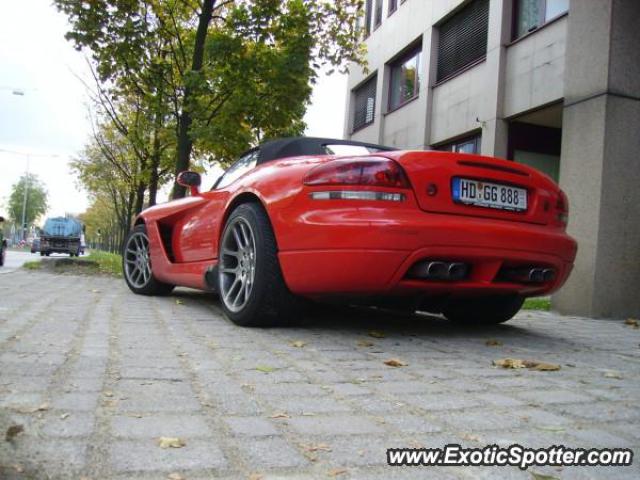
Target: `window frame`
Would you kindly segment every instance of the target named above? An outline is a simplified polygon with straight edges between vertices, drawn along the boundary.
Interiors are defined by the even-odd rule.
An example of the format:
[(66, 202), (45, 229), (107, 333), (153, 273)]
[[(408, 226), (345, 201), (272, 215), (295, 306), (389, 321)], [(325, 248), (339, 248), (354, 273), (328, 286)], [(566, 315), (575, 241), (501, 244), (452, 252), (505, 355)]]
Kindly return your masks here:
[(377, 28), (379, 28), (382, 22), (383, 16), (383, 6), (384, 8), (383, 0), (373, 0), (373, 28), (374, 32)]
[[(435, 81), (432, 86), (437, 86), (461, 74), (486, 60), (488, 44), (489, 24), (490, 0), (473, 0), (465, 3), (453, 12), (435, 24), (433, 28), (438, 31), (438, 41), (436, 51)], [(481, 2), (486, 2), (486, 35), (484, 49), (484, 53), (463, 65), (441, 77), (440, 76), (442, 45), (441, 41), (442, 37), (442, 29), (446, 24), (465, 12), (475, 4)]]
[(477, 155), (481, 155), (482, 138), (482, 134), (479, 132), (472, 134), (463, 136), (453, 140), (433, 146), (434, 149), (440, 151), (446, 151), (454, 153), (463, 153), (467, 154), (469, 153), (457, 151), (455, 148), (473, 142), (475, 150), (472, 154)]
[(388, 0), (388, 8), (387, 17), (391, 16), (391, 15), (397, 11), (398, 7), (398, 0)]
[(370, 36), (370, 35), (373, 30), (373, 0), (365, 0), (364, 5), (364, 37), (365, 39)]
[[(376, 115), (377, 93), (377, 81), (378, 73), (376, 71), (352, 90), (353, 100), (353, 116), (351, 120), (351, 133), (354, 133), (375, 123)], [(374, 98), (372, 113), (372, 117), (371, 121), (362, 123), (356, 126), (357, 104), (357, 98), (358, 92), (362, 92), (368, 87), (369, 83), (373, 83), (373, 100)], [(366, 119), (366, 109), (365, 111), (365, 121)], [(368, 95), (367, 98), (371, 98)]]
[(569, 14), (570, 6), (570, 2), (566, 11), (564, 11), (550, 18), (546, 18), (546, 12), (547, 0), (536, 0), (539, 5), (540, 12), (538, 20), (538, 25), (529, 29), (528, 31), (521, 34), (518, 33), (519, 16), (521, 5), (521, 0), (513, 0), (512, 9), (511, 36), (511, 42), (513, 43), (530, 35), (540, 30), (548, 25)]
[[(386, 113), (390, 113), (399, 109), (419, 97), (420, 93), (420, 80), (421, 78), (420, 71), (422, 64), (422, 47), (421, 42), (411, 47), (398, 57), (387, 64), (389, 69), (389, 84), (387, 93), (388, 97), (387, 102), (387, 109)], [(393, 74), (395, 69), (400, 68), (409, 60), (413, 59), (413, 58), (417, 57), (416, 73), (415, 86), (413, 94), (410, 98), (405, 99), (395, 106), (392, 104), (393, 98), (392, 92), (394, 87), (393, 80)]]

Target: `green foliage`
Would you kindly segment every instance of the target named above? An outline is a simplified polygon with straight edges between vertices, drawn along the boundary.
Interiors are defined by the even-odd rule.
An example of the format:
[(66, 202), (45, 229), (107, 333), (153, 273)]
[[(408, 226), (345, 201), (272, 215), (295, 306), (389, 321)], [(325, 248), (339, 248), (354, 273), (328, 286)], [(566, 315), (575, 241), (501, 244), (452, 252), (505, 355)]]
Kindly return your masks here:
[(193, 148), (198, 156), (227, 163), (248, 147), (270, 137), (300, 134), (304, 129), (303, 117), (318, 69), (327, 64), (343, 70), (350, 61), (361, 62), (363, 57), (357, 25), (362, 0), (104, 0), (97, 2), (79, 2), (75, 0), (53, 0), (57, 8), (68, 16), (71, 28), (66, 37), (77, 47), (90, 52), (100, 82), (112, 108), (117, 111), (133, 98), (147, 119), (161, 119), (162, 127), (172, 126), (172, 151), (177, 166), (187, 166)]
[(46, 213), (48, 207), (47, 200), (48, 194), (44, 185), (35, 174), (24, 174), (12, 188), (8, 203), (8, 212), (11, 219), (16, 225), (22, 225), (22, 216), (25, 194), (26, 189), (26, 198), (25, 221), (28, 225), (32, 225), (38, 218)]
[(122, 265), (122, 259), (121, 255), (97, 250), (92, 250), (85, 260), (96, 262), (98, 266), (98, 271), (101, 273), (116, 276), (121, 278), (123, 274)]
[(542, 297), (540, 298), (530, 298), (526, 299), (522, 308), (525, 310), (533, 310), (550, 311), (551, 307), (551, 303), (550, 298), (546, 297)]
[(22, 268), (29, 270), (40, 270), (42, 266), (42, 262), (40, 261), (27, 261), (29, 262), (25, 262), (22, 266)]

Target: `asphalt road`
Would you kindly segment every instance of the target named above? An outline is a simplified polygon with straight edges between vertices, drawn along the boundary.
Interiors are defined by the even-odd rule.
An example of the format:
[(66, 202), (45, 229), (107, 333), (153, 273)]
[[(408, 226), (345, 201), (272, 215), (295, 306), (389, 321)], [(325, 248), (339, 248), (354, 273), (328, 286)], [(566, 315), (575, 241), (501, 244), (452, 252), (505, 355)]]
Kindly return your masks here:
[[(387, 312), (361, 309), (319, 311), (290, 328), (250, 329), (235, 327), (222, 316), (217, 299), (208, 294), (179, 288), (168, 297), (133, 296), (121, 279), (20, 270), (0, 277), (0, 479), (199, 480), (278, 479), (295, 480), (330, 479), (388, 480), (426, 478), (462, 480), (555, 478), (564, 480), (639, 479), (640, 467), (636, 459), (630, 467), (535, 467), (525, 472), (513, 467), (388, 467), (385, 450), (390, 447), (441, 447), (451, 443), (477, 448), (495, 444), (505, 447), (515, 443), (532, 448), (560, 445), (583, 448), (622, 447), (640, 450), (640, 331), (621, 319), (608, 321), (562, 316), (547, 312), (521, 312), (508, 324), (486, 329), (463, 328), (428, 315), (394, 316)], [(548, 362), (562, 367), (556, 371), (496, 368), (492, 362), (503, 357)], [(163, 448), (163, 442), (174, 441), (173, 448)]]
[(23, 264), (29, 261), (38, 260), (41, 258), (38, 253), (34, 254), (27, 252), (8, 250), (6, 254), (5, 265), (2, 267), (0, 267), (0, 274), (4, 274), (12, 272), (22, 267)]

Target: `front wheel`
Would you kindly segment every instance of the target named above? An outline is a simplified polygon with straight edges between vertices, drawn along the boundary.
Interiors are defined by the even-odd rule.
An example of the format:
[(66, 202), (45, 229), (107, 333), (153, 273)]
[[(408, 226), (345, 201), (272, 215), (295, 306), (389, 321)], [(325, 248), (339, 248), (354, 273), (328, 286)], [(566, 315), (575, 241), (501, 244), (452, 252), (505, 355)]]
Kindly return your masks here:
[(168, 295), (175, 286), (158, 281), (153, 274), (150, 252), (150, 247), (145, 225), (137, 225), (129, 234), (125, 242), (123, 254), (123, 270), (126, 283), (134, 293), (144, 295)]
[(276, 240), (268, 217), (261, 205), (253, 203), (239, 205), (229, 216), (220, 241), (218, 273), (219, 291), (223, 310), (227, 317), (237, 325), (251, 327), (266, 327), (290, 322), (299, 313), (301, 302), (288, 289), (283, 278), (278, 259)]
[(468, 325), (493, 325), (506, 322), (512, 318), (520, 309), (524, 302), (524, 298), (517, 296), (501, 296), (499, 297), (489, 297), (466, 299), (459, 299), (452, 301), (443, 309), (443, 313), (447, 319), (457, 323)]

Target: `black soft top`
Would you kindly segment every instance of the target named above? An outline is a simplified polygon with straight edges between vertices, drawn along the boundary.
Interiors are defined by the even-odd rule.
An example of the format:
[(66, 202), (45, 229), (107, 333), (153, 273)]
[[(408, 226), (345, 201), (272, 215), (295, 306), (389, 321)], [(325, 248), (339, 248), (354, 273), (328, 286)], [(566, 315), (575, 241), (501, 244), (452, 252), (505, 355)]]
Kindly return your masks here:
[(266, 142), (244, 154), (243, 155), (252, 151), (259, 150), (258, 164), (282, 158), (311, 155), (327, 155), (326, 145), (349, 145), (366, 147), (378, 151), (392, 151), (398, 149), (384, 146), (355, 141), (313, 137), (289, 137)]

